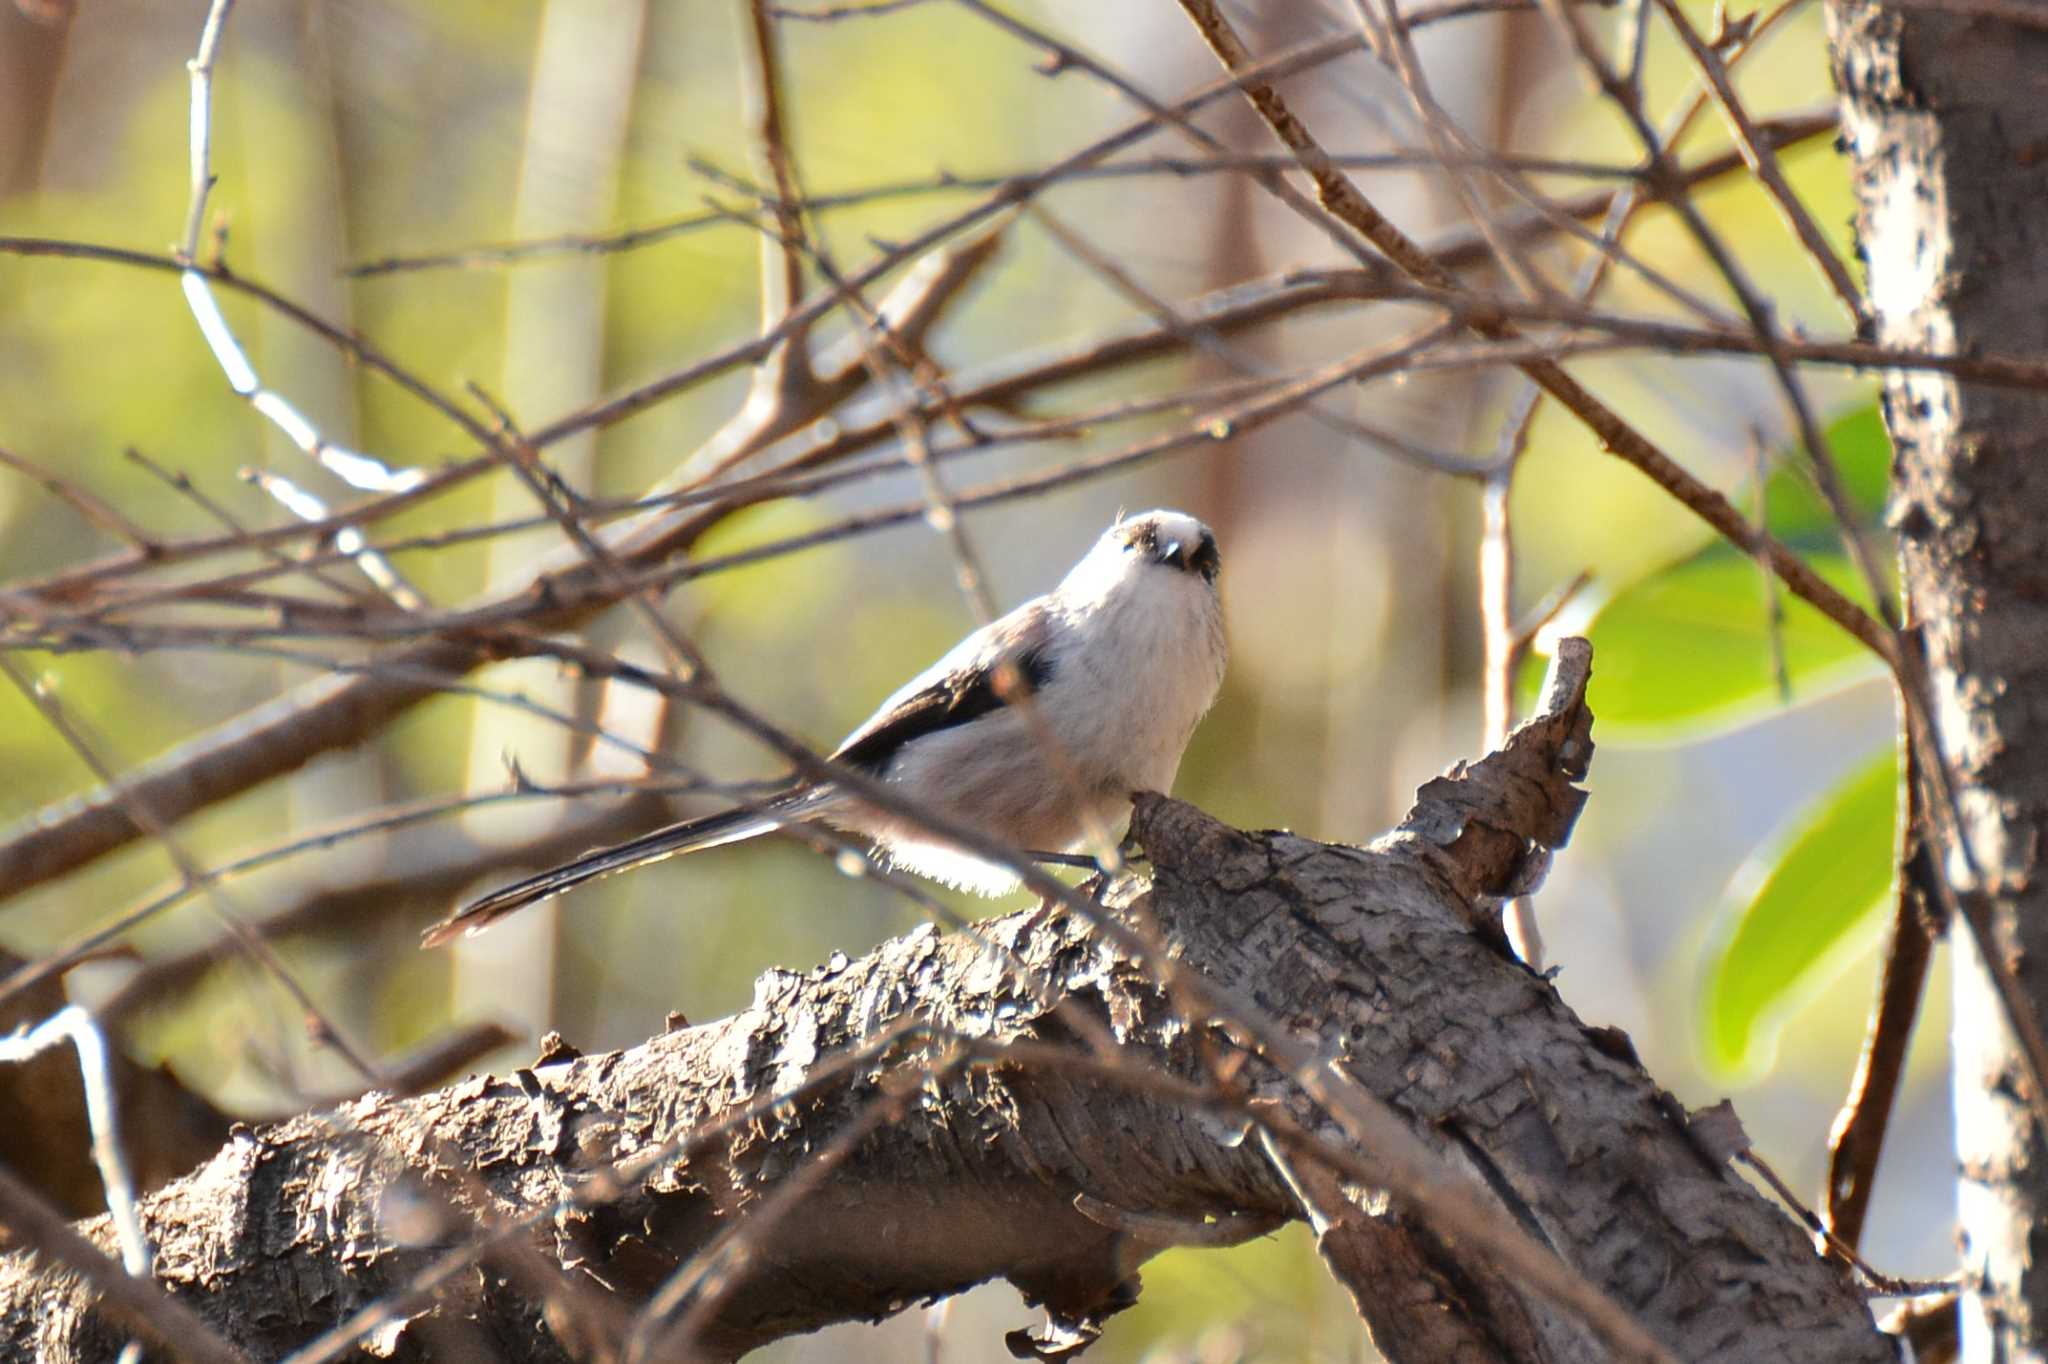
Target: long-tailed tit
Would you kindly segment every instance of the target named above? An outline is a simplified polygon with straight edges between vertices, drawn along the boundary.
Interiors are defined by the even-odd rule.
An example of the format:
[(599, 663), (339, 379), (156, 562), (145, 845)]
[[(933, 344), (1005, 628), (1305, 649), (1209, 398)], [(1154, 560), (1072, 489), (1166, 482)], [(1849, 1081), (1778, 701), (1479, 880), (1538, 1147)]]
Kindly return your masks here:
[[(1079, 849), (1094, 830), (1121, 828), (1134, 791), (1168, 791), (1193, 730), (1218, 693), (1228, 655), (1216, 583), (1220, 563), (1215, 537), (1199, 520), (1162, 510), (1117, 520), (1054, 589), (975, 631), (894, 694), (841, 744), (832, 758), (1024, 851), (1063, 853)], [(663, 858), (740, 841), (795, 824), (816, 820), (867, 839), (894, 865), (963, 889), (998, 896), (1019, 884), (1016, 874), (926, 833), (913, 821), (863, 802), (833, 783), (804, 781), (762, 804), (678, 823), (507, 886), (468, 905), (428, 931), (424, 944), (434, 946), (589, 880)], [(1018, 683), (1028, 692), (1028, 705), (1016, 704)]]

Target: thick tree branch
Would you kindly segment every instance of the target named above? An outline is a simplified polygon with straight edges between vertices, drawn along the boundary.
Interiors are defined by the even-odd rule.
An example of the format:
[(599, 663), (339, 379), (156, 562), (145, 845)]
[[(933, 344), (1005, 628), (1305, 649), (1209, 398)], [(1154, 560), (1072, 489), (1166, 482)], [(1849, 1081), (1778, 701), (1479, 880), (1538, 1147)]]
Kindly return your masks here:
[[(203, 1169), (147, 1201), (161, 1284), (251, 1353), (270, 1358), (354, 1320), (399, 1358), (422, 1358), (456, 1324), (483, 1332), (504, 1359), (561, 1359), (585, 1349), (572, 1335), (637, 1312), (636, 1339), (717, 1359), (833, 1321), (873, 1317), (998, 1276), (1049, 1310), (1048, 1329), (1016, 1345), (1050, 1355), (1077, 1347), (1136, 1292), (1136, 1266), (1170, 1242), (1231, 1239), (1204, 1221), (1310, 1215), (1383, 1344), (1410, 1359), (1453, 1339), (1505, 1359), (1581, 1359), (1603, 1339), (1618, 1357), (1889, 1359), (1853, 1283), (1703, 1144), (1615, 1032), (1582, 1025), (1551, 987), (1501, 950), (1491, 898), (1525, 889), (1575, 817), (1589, 742), (1581, 671), (1502, 751), (1429, 785), (1406, 826), (1365, 850), (1238, 832), (1165, 798), (1141, 798), (1134, 824), (1156, 877), (1117, 883), (1104, 899), (1141, 937), (1162, 936), (1210, 1008), (1072, 914), (1033, 909), (945, 938), (928, 929), (805, 974), (770, 970), (743, 1013), (597, 1058), (556, 1049), (531, 1068), (403, 1101), (383, 1096), (239, 1135)], [(50, 1361), (102, 1357), (120, 1338), (77, 1280), (21, 1255), (0, 1261), (0, 1339)], [(1394, 1147), (1360, 1142), (1348, 1117), (1362, 1104), (1382, 1106), (1443, 1172), (1419, 1179)], [(1232, 1006), (1324, 1059), (1311, 1076), (1261, 1053)], [(1385, 1293), (1366, 1281), (1369, 1265), (1425, 1265), (1428, 1293)], [(1584, 1282), (1601, 1310), (1538, 1290), (1544, 1282)], [(1555, 1271), (1495, 1257), (1524, 1242)], [(1468, 1205), (1496, 1220), (1483, 1237), (1464, 1233)], [(1107, 1054), (1075, 1040), (1106, 1028), (1118, 1044)], [(559, 1266), (556, 1289), (536, 1287), (534, 1263)], [(675, 1312), (644, 1313), (667, 1284)]]

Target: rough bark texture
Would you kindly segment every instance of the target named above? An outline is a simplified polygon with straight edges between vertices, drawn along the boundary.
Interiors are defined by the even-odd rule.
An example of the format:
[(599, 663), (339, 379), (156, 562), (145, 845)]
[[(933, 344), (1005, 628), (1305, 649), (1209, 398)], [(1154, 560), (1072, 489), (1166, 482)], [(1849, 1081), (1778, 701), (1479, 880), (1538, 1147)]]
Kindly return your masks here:
[[(1052, 1316), (1037, 1346), (1050, 1357), (1132, 1298), (1137, 1264), (1210, 1214), (1316, 1217), (1325, 1254), (1394, 1360), (1602, 1359), (1583, 1324), (1535, 1298), (1466, 1239), (1436, 1228), (1426, 1188), (1386, 1196), (1357, 1186), (1374, 1161), (1292, 1078), (1246, 1049), (1254, 1013), (1325, 1058), (1318, 1084), (1348, 1078), (1385, 1100), (1414, 1133), (1683, 1359), (1889, 1361), (1855, 1285), (1698, 1138), (1682, 1109), (1644, 1074), (1624, 1036), (1581, 1024), (1551, 986), (1509, 957), (1485, 898), (1523, 889), (1570, 827), (1590, 746), (1582, 704), (1522, 729), (1502, 752), (1430, 784), (1407, 824), (1368, 850), (1323, 845), (1282, 833), (1242, 834), (1165, 798), (1141, 798), (1133, 827), (1155, 866), (1153, 884), (1123, 881), (1106, 898), (1133, 931), (1168, 943), (1239, 1021), (1190, 1004), (1102, 931), (1063, 911), (1017, 913), (946, 938), (924, 928), (855, 961), (762, 976), (748, 1011), (597, 1058), (556, 1049), (531, 1068), (403, 1101), (381, 1096), (236, 1136), (207, 1166), (148, 1200), (159, 1280), (257, 1358), (274, 1358), (382, 1298), (406, 1305), (365, 1339), (379, 1357), (566, 1360), (637, 1328), (655, 1357), (730, 1358), (766, 1341), (848, 1318), (876, 1318), (991, 1277), (1006, 1277)], [(21, 1254), (0, 1260), (0, 1358), (60, 1361), (108, 1359), (119, 1341), (72, 1277)], [(446, 1259), (520, 1217), (477, 1263)], [(1283, 1173), (1246, 1115), (1288, 1138)]]
[[(1998, 951), (2038, 1013), (2048, 1016), (2048, 881), (2040, 871), (2048, 801), (2048, 397), (1963, 383), (1930, 373), (1888, 375), (1885, 412), (1897, 449), (1893, 508), (1911, 617), (1923, 628), (1940, 740), (1957, 777), (1964, 835), (1993, 906)], [(2013, 5), (2009, 18), (1838, 0), (1828, 10), (1859, 197), (1858, 229), (1882, 342), (1957, 351), (2048, 352), (2048, 38), (2041, 5)], [(1963, 1312), (1967, 1358), (2048, 1360), (2048, 1148), (2030, 1113), (2023, 1065), (1976, 952), (1957, 931), (1954, 1069), (1964, 1266), (1972, 1289)], [(1947, 871), (1960, 882), (1967, 871), (1952, 850)]]

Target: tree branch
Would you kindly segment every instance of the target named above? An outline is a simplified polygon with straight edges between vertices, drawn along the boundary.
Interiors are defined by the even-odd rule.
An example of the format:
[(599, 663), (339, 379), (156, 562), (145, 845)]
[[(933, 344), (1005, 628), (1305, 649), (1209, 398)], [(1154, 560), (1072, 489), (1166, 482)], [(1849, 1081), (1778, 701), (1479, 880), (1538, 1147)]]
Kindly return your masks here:
[[(508, 1360), (564, 1358), (571, 1317), (550, 1310), (536, 1333), (532, 1273), (514, 1271), (511, 1249), (560, 1265), (569, 1285), (610, 1309), (575, 1314), (580, 1330), (662, 1297), (679, 1308), (634, 1327), (650, 1348), (729, 1359), (770, 1340), (1003, 1277), (1050, 1313), (1046, 1330), (1013, 1343), (1047, 1357), (1076, 1348), (1137, 1293), (1137, 1265), (1170, 1242), (1220, 1239), (1272, 1217), (1314, 1216), (1333, 1272), (1352, 1277), (1374, 1262), (1428, 1265), (1430, 1295), (1358, 1293), (1383, 1343), (1467, 1339), (1509, 1359), (1580, 1358), (1600, 1340), (1613, 1357), (1808, 1358), (1889, 1359), (1846, 1272), (1814, 1256), (1801, 1230), (1711, 1153), (1613, 1030), (1589, 1028), (1501, 948), (1493, 899), (1527, 889), (1575, 819), (1589, 744), (1582, 657), (1539, 714), (1494, 755), (1429, 784), (1404, 827), (1364, 850), (1235, 831), (1164, 797), (1141, 797), (1132, 827), (1155, 867), (1154, 882), (1118, 881), (1103, 902), (1143, 937), (1160, 934), (1209, 1001), (1240, 1001), (1296, 1041), (1269, 1052), (1224, 1004), (1190, 1014), (1187, 993), (1074, 915), (1037, 908), (945, 937), (923, 928), (855, 962), (763, 974), (747, 1011), (588, 1059), (558, 1047), (531, 1068), (406, 1100), (380, 1096), (240, 1135), (206, 1167), (145, 1204), (163, 1286), (252, 1353), (271, 1358), (324, 1334), (319, 1359), (371, 1328), (391, 1350), (469, 1322)], [(54, 1361), (98, 1357), (119, 1339), (78, 1281), (20, 1255), (0, 1261), (0, 1334)], [(1361, 1142), (1351, 1120), (1363, 1105), (1392, 1115), (1398, 1143)], [(1075, 1041), (1107, 1029), (1113, 1053)]]

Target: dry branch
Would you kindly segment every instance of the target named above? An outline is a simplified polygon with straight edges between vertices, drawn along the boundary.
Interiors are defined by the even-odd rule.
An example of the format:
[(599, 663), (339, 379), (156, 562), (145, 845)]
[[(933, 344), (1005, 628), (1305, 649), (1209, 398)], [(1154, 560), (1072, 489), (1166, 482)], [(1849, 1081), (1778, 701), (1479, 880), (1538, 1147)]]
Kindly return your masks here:
[[(1723, 536), (1769, 564), (1790, 589), (1890, 664), (1897, 656), (1891, 633), (1769, 534), (1749, 525), (1726, 498), (1701, 482), (1573, 378), (1553, 359), (1534, 359), (1520, 365), (1526, 375), (1584, 423), (1606, 451), (1636, 467)], [(1454, 292), (1457, 282), (1445, 269), (1381, 213), (1335, 165), (1271, 84), (1247, 81), (1244, 93), (1278, 139), (1298, 156), (1317, 187), (1318, 199), (1327, 211), (1373, 243), (1404, 275), (1424, 286)], [(1181, 0), (1182, 6), (1226, 69), (1243, 73), (1253, 62), (1230, 22), (1212, 0)], [(1467, 317), (1461, 319), (1489, 339), (1512, 340), (1517, 330), (1500, 319)]]
[[(486, 640), (449, 638), (429, 640), (383, 661), (394, 667), (374, 674), (320, 678), (128, 773), (121, 787), (106, 787), (41, 811), (0, 849), (0, 883), (12, 894), (69, 871), (141, 836), (137, 807), (166, 825), (275, 776), (293, 772), (318, 755), (361, 742), (388, 721), (441, 690), (429, 677), (458, 678), (495, 656)], [(575, 554), (546, 564), (514, 598), (527, 604), (525, 624), (542, 631), (568, 629), (620, 600), (629, 590), (612, 575)], [(622, 568), (635, 569), (683, 556), (701, 535), (751, 498), (734, 502), (668, 509), (621, 528), (604, 547)], [(958, 296), (993, 250), (987, 237), (976, 237), (935, 254), (933, 268), (919, 270), (883, 308), (902, 310), (901, 326), (921, 336)], [(825, 413), (825, 407), (808, 407), (800, 418), (776, 405), (764, 405), (735, 420), (752, 420), (760, 443)], [(797, 395), (804, 400), (838, 401), (840, 392)]]
[[(1165, 798), (1144, 797), (1133, 825), (1155, 868), (1154, 882), (1120, 881), (1104, 899), (1128, 923), (1165, 936), (1210, 999), (1241, 1000), (1328, 1061), (1311, 1080), (1246, 1050), (1247, 1031), (1220, 1009), (1190, 1020), (1182, 993), (1075, 915), (1033, 909), (945, 938), (928, 929), (805, 974), (770, 970), (746, 1012), (600, 1057), (556, 1050), (531, 1068), (406, 1100), (380, 1096), (240, 1135), (205, 1168), (147, 1201), (161, 1284), (245, 1349), (271, 1358), (353, 1319), (403, 1359), (472, 1331), (508, 1360), (569, 1358), (669, 1285), (677, 1310), (638, 1321), (642, 1343), (690, 1323), (699, 1357), (720, 1358), (833, 1321), (876, 1317), (995, 1276), (1014, 1283), (1053, 1318), (1033, 1349), (1085, 1339), (1135, 1292), (1137, 1264), (1170, 1242), (1228, 1239), (1204, 1218), (1313, 1215), (1334, 1273), (1385, 1262), (1425, 1266), (1418, 1292), (1350, 1282), (1380, 1341), (1402, 1359), (1456, 1334), (1509, 1359), (1588, 1358), (1590, 1317), (1533, 1292), (1540, 1279), (1482, 1250), (1520, 1242), (1602, 1296), (1607, 1341), (1644, 1340), (1624, 1357), (1889, 1359), (1853, 1283), (1811, 1251), (1800, 1228), (1696, 1141), (1682, 1109), (1645, 1074), (1618, 1033), (1581, 1024), (1549, 983), (1510, 960), (1487, 913), (1495, 896), (1521, 890), (1571, 826), (1590, 745), (1581, 670), (1501, 752), (1430, 784), (1405, 827), (1364, 850), (1232, 830)], [(0, 1332), (17, 1358), (102, 1358), (120, 1339), (70, 1275), (21, 1255), (0, 1261)], [(1423, 1179), (1345, 1124), (1350, 1085), (1384, 1103), (1441, 1172)], [(1491, 1209), (1486, 1237), (1456, 1233), (1468, 1204)], [(1105, 1027), (1119, 1043), (1108, 1055), (1076, 1041)], [(762, 1217), (795, 1182), (792, 1217)], [(552, 1291), (532, 1271), (535, 1260), (561, 1267)], [(1360, 1194), (1390, 1184), (1390, 1203)]]

